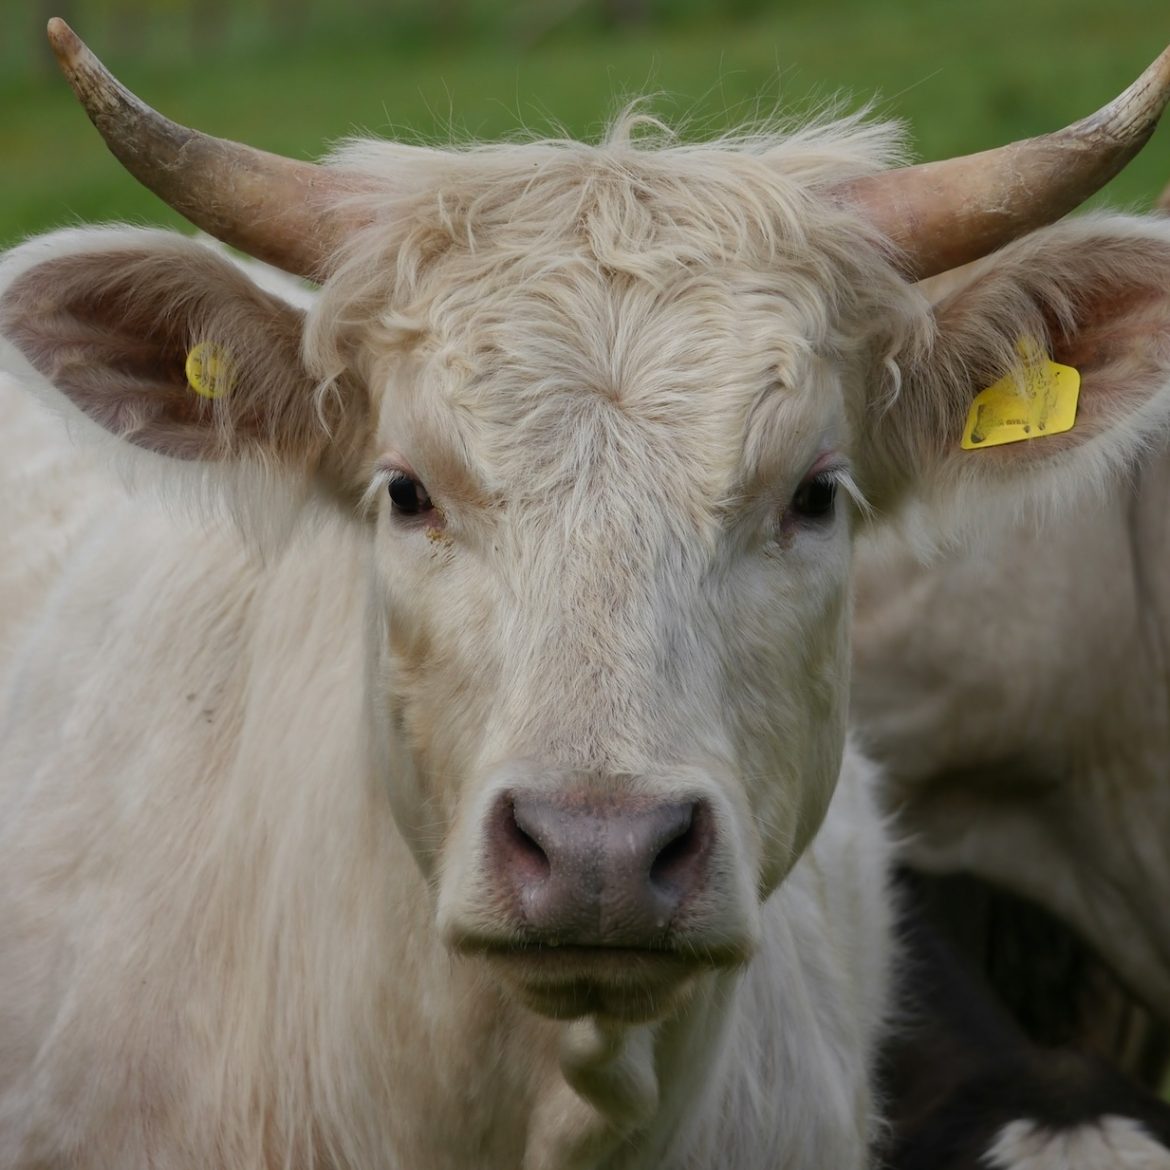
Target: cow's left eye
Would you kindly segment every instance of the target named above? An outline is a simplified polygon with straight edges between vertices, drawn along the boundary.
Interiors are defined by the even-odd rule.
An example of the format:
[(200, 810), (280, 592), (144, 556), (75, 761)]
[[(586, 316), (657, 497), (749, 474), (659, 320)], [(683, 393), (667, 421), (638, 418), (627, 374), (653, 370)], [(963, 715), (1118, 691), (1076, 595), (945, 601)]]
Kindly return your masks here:
[(389, 480), (388, 490), (394, 514), (405, 517), (418, 517), (431, 511), (434, 507), (423, 483), (403, 472), (397, 471)]
[(832, 472), (822, 472), (801, 484), (793, 498), (791, 506), (792, 512), (804, 519), (828, 519), (834, 512), (837, 487), (837, 478)]

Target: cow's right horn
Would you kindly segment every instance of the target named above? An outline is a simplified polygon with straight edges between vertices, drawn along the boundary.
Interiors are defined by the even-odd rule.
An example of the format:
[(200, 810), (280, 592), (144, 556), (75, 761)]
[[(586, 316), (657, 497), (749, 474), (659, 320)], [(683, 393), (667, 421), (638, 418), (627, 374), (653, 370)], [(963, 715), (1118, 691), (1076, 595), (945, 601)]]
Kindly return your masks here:
[(344, 236), (347, 228), (330, 203), (345, 190), (341, 177), (317, 164), (296, 161), (186, 128), (161, 116), (119, 83), (64, 21), (56, 17), (48, 22), (48, 38), (64, 74), (112, 153), (135, 178), (198, 227), (226, 243), (288, 272), (319, 280), (326, 274), (329, 258)]

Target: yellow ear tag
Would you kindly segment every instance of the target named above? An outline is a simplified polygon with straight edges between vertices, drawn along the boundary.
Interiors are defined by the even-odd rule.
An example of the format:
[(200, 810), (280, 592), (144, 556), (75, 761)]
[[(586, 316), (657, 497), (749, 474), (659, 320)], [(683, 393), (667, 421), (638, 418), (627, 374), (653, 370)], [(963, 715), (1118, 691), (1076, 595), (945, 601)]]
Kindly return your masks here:
[(212, 343), (203, 342), (196, 345), (189, 351), (185, 365), (185, 371), (189, 386), (196, 394), (209, 399), (217, 399), (227, 394), (233, 386), (235, 373), (233, 364), (226, 350)]
[(1074, 427), (1080, 386), (1080, 373), (1074, 368), (1053, 362), (1033, 338), (1021, 338), (1016, 347), (1023, 361), (1019, 374), (1009, 374), (978, 394), (972, 402), (960, 446), (966, 450), (974, 450), (1063, 433)]

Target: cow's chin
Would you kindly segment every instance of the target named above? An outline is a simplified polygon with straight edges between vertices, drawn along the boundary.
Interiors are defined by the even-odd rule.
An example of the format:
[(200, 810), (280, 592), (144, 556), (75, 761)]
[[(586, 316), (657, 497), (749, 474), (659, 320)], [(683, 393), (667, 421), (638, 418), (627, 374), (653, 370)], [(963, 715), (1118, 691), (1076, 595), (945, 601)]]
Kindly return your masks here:
[(487, 946), (459, 948), (485, 962), (513, 999), (539, 1015), (558, 1020), (570, 1020), (588, 1016), (630, 1024), (649, 1023), (676, 1013), (684, 1006), (698, 979), (715, 969), (740, 965), (747, 956), (732, 952), (698, 956), (674, 950), (629, 947), (528, 945), (507, 947)]

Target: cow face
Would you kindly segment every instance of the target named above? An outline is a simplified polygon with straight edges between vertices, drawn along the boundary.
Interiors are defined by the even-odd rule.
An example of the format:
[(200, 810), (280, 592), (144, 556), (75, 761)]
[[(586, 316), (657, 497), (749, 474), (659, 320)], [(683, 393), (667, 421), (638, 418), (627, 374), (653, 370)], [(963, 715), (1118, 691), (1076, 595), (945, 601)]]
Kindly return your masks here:
[(656, 288), (581, 260), (536, 278), (486, 274), (482, 284), (447, 281), (405, 349), (370, 361), (381, 397), (376, 439), (376, 592), (388, 656), (386, 701), (397, 761), (409, 761), (410, 784), (395, 778), (400, 820), (425, 870), (438, 876), (442, 929), (453, 944), (506, 958), (544, 946), (666, 952), (675, 967), (683, 951), (723, 964), (750, 954), (757, 927), (757, 905), (788, 870), (817, 827), (835, 782), (843, 744), (850, 469), (841, 385), (830, 363), (805, 351), (770, 281), (706, 274)]
[[(874, 328), (847, 333), (827, 302), (839, 240), (820, 257), (769, 209), (742, 222), (743, 190), (769, 175), (696, 178), (703, 191), (672, 192), (669, 168), (656, 158), (635, 181), (616, 182), (606, 158), (535, 156), (541, 175), (518, 151), (488, 199), (475, 170), (445, 175), (440, 199), (423, 191), (402, 218), (413, 226), (382, 253), (369, 241), (341, 260), (314, 322), (352, 322), (344, 331), (311, 341), (356, 370), (372, 393), (376, 587), (390, 743), (387, 754), (399, 822), (438, 893), (439, 926), (451, 946), (491, 958), (534, 1006), (554, 1013), (657, 1011), (689, 970), (741, 962), (754, 948), (760, 903), (787, 873), (819, 825), (837, 777), (845, 735), (846, 627), (854, 419)], [(871, 319), (887, 329), (913, 299), (870, 249), (856, 248), (879, 273), (840, 298), (855, 328), (858, 303), (884, 289), (898, 306)], [(687, 222), (697, 202), (727, 230)], [(389, 271), (391, 288), (373, 297), (369, 283)]]

